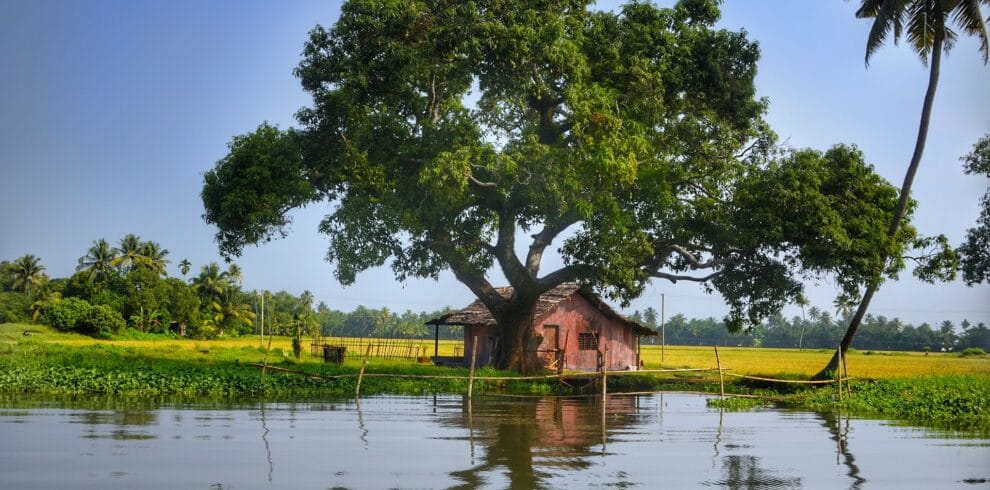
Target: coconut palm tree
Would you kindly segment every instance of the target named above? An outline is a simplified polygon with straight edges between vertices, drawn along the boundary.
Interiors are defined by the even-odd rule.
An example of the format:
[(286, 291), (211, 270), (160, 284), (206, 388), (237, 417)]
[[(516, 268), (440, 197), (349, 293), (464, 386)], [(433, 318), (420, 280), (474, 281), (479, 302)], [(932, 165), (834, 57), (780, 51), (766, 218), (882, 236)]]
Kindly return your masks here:
[(242, 270), (237, 264), (231, 263), (228, 268), (225, 274), (228, 281), (233, 284), (240, 286), (243, 282), (244, 279)]
[(191, 262), (187, 259), (184, 259), (178, 263), (180, 272), (183, 276), (183, 279), (187, 275), (192, 266)]
[(117, 256), (116, 250), (104, 239), (96, 240), (84, 256), (79, 258), (76, 270), (84, 272), (92, 279), (98, 281), (102, 281), (106, 279), (113, 270), (113, 263)]
[(312, 311), (312, 305), (314, 300), (314, 296), (312, 292), (308, 290), (304, 290), (300, 297), (300, 301), (301, 301), (304, 307), (305, 312), (308, 313)]
[(112, 265), (124, 269), (132, 269), (145, 260), (142, 254), (142, 243), (139, 236), (133, 234), (129, 234), (122, 237), (116, 250), (118, 255), (112, 260)]
[(165, 258), (170, 251), (161, 247), (157, 242), (151, 241), (147, 241), (142, 243), (139, 250), (141, 259), (140, 260), (141, 265), (162, 275), (166, 273), (165, 269), (169, 261)]
[(12, 264), (11, 272), (12, 274), (12, 281), (11, 288), (15, 291), (20, 291), (30, 296), (32, 289), (45, 283), (48, 277), (44, 275), (45, 266), (41, 265), (39, 258), (31, 254), (27, 254), (15, 260)]
[(225, 292), (229, 286), (227, 281), (226, 274), (220, 271), (220, 266), (213, 262), (202, 267), (199, 275), (191, 280), (192, 288), (207, 302), (219, 302), (223, 297)]
[(215, 313), (213, 318), (216, 325), (221, 328), (221, 335), (228, 329), (239, 331), (241, 326), (251, 327), (256, 317), (249, 304), (240, 304), (226, 298), (221, 299), (223, 300), (213, 302), (211, 305)]
[[(915, 147), (903, 181), (898, 202), (888, 230), (888, 237), (895, 237), (898, 231), (909, 201), (911, 188), (925, 148), (931, 112), (938, 82), (942, 54), (954, 45), (959, 34), (951, 27), (958, 26), (964, 33), (977, 37), (984, 64), (990, 60), (990, 40), (980, 8), (990, 4), (990, 0), (863, 0), (855, 15), (859, 18), (874, 19), (867, 41), (865, 59), (867, 67), (872, 56), (891, 36), (896, 45), (903, 36), (925, 64), (929, 65), (929, 81), (923, 104)], [(844, 353), (848, 349), (880, 283), (881, 271), (877, 270), (873, 281), (869, 283), (840, 343), (840, 350)], [(838, 368), (838, 356), (834, 355), (819, 376)]]
[(841, 320), (848, 319), (851, 310), (856, 304), (853, 298), (842, 294), (833, 301), (833, 305), (835, 308), (836, 317)]
[(800, 307), (802, 315), (802, 322), (800, 330), (799, 339), (799, 350), (803, 350), (803, 335), (806, 325), (807, 321), (805, 315), (805, 307), (811, 304), (806, 296), (803, 293), (798, 295), (795, 302)]

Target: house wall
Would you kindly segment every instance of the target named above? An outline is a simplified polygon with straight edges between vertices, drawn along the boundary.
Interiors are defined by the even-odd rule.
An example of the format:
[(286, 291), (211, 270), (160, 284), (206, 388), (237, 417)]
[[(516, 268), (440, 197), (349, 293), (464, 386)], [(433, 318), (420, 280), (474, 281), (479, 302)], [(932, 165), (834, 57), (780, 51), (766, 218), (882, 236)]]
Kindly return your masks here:
[[(598, 353), (608, 344), (608, 370), (625, 370), (638, 368), (637, 343), (638, 337), (631, 328), (602, 314), (592, 303), (579, 294), (574, 294), (555, 308), (537, 320), (534, 330), (542, 336), (545, 325), (559, 325), (559, 347), (565, 351), (565, 369), (584, 370), (598, 370)], [(599, 333), (599, 343), (597, 350), (579, 350), (578, 339), (580, 333)], [(541, 345), (540, 350), (552, 349), (553, 346)]]

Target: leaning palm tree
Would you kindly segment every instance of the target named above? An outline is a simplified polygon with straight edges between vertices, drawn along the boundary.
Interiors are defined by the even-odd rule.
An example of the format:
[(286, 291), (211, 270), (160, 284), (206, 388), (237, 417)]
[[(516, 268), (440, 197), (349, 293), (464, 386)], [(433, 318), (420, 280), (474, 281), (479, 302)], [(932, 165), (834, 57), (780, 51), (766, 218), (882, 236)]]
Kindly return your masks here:
[(12, 279), (11, 288), (15, 291), (19, 291), (23, 292), (29, 296), (34, 288), (44, 283), (47, 278), (44, 273), (45, 266), (41, 265), (39, 258), (31, 254), (27, 254), (15, 260), (12, 264), (11, 271)]
[(170, 261), (165, 258), (170, 251), (161, 247), (161, 245), (153, 241), (147, 241), (142, 243), (140, 247), (141, 265), (162, 275), (166, 273), (165, 268)]
[(180, 272), (183, 276), (183, 279), (187, 275), (192, 266), (191, 262), (187, 259), (184, 259), (178, 263)]
[[(916, 143), (901, 189), (899, 200), (888, 230), (888, 236), (892, 238), (896, 236), (909, 202), (911, 188), (925, 148), (932, 106), (938, 82), (942, 54), (953, 46), (958, 36), (952, 25), (958, 26), (964, 33), (977, 37), (984, 64), (990, 60), (990, 40), (980, 8), (990, 4), (990, 0), (863, 0), (856, 13), (856, 17), (874, 19), (867, 41), (865, 60), (868, 66), (871, 57), (892, 35), (895, 45), (904, 36), (925, 65), (929, 65), (929, 81), (923, 104)], [(852, 341), (881, 282), (881, 273), (879, 269), (869, 283), (840, 343), (840, 350), (845, 353)], [(838, 369), (838, 356), (834, 355), (828, 364), (819, 375)]]
[(103, 238), (94, 242), (85, 255), (79, 258), (76, 270), (84, 272), (92, 279), (98, 281), (102, 281), (106, 279), (113, 270), (113, 263), (117, 256), (116, 250)]

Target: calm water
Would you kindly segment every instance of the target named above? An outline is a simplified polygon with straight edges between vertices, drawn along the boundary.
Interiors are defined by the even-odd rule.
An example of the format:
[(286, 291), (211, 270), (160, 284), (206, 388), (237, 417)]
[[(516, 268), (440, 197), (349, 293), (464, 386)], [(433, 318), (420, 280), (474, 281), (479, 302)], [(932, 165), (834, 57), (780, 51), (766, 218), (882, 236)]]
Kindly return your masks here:
[(34, 404), (27, 408), (0, 408), (0, 488), (196, 488), (211, 489), (290, 488), (569, 488), (602, 487), (680, 488), (701, 487), (758, 488), (985, 488), (990, 485), (990, 440), (973, 436), (892, 425), (886, 422), (825, 414), (767, 409), (730, 413), (706, 407), (704, 397), (686, 394), (610, 397), (603, 417), (601, 404), (592, 399), (479, 398), (470, 403), (460, 396), (416, 397), (384, 397), (311, 403), (134, 407), (90, 401), (81, 409), (59, 404)]

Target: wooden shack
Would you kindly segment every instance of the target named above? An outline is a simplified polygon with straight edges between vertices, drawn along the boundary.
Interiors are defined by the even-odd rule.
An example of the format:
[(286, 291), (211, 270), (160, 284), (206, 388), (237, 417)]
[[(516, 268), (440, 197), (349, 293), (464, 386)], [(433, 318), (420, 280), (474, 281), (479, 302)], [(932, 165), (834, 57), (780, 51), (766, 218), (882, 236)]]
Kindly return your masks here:
[[(635, 370), (640, 366), (638, 337), (656, 335), (656, 332), (622, 316), (591, 291), (574, 283), (565, 283), (542, 294), (534, 310), (534, 347), (536, 355), (548, 370), (600, 370), (603, 354), (607, 345), (609, 370)], [(478, 337), (477, 365), (490, 364), (492, 352), (499, 341), (496, 334), (496, 320), (482, 302), (476, 301), (465, 308), (426, 322), (438, 329), (442, 325), (462, 326), (464, 331), (464, 356), (453, 361), (463, 365), (471, 357), (472, 339)], [(505, 298), (511, 297), (513, 291), (510, 286), (496, 289)]]

